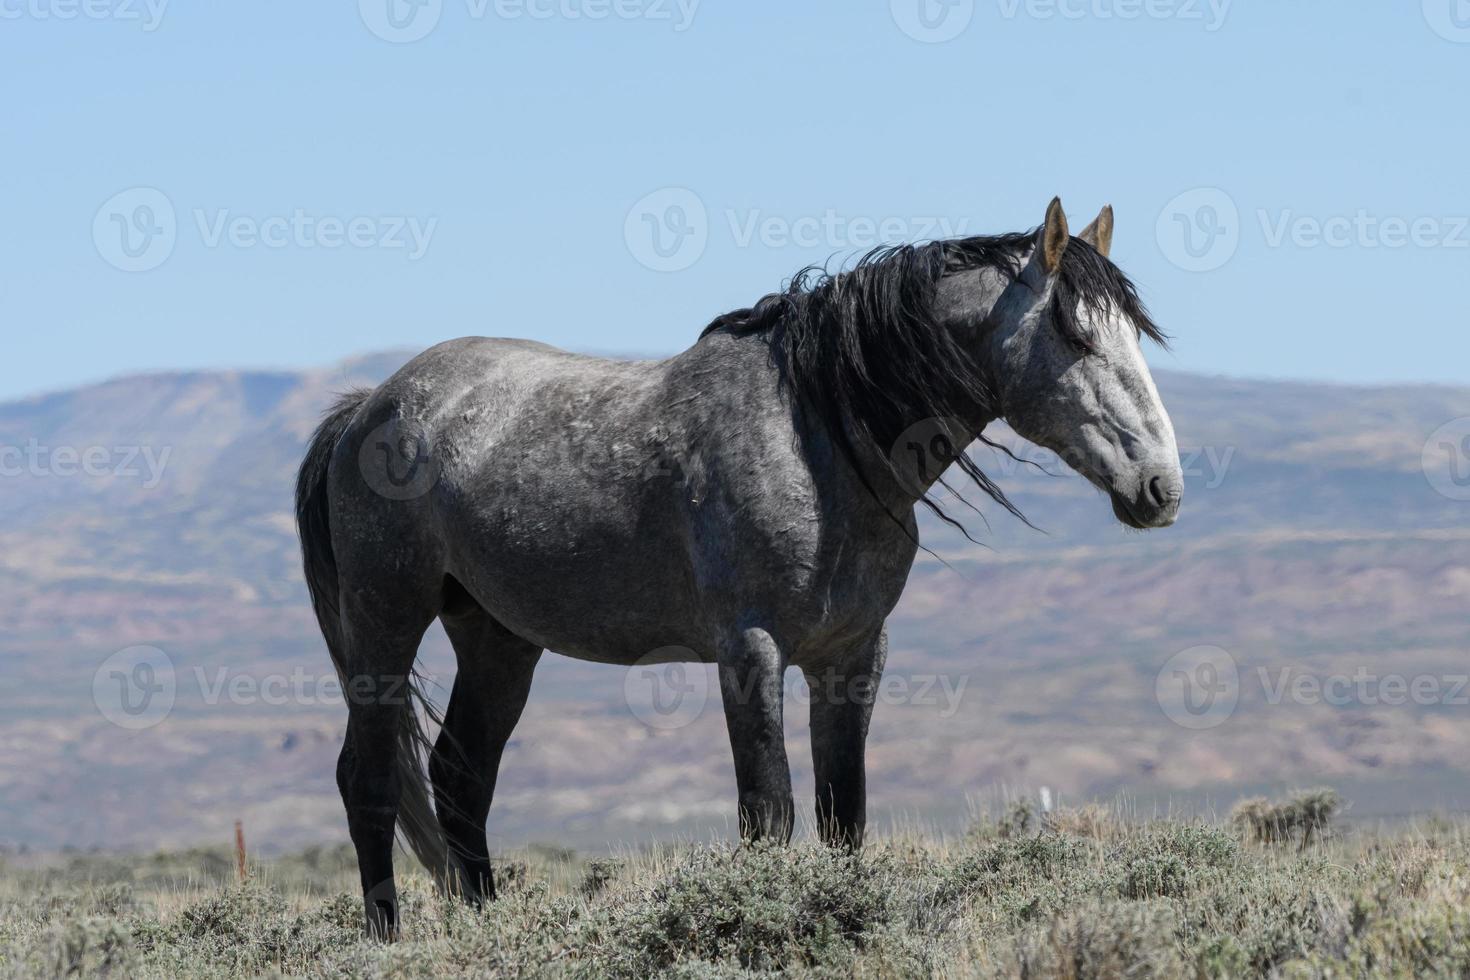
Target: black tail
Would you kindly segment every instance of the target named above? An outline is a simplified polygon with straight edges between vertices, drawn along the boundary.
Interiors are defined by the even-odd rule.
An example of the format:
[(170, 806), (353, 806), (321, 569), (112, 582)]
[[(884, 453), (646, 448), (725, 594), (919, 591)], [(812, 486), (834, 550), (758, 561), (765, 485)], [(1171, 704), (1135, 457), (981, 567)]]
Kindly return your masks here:
[[(338, 676), (346, 686), (345, 652), (342, 643), (338, 573), (332, 546), (327, 482), (329, 463), (342, 436), (371, 391), (357, 388), (342, 395), (321, 422), (311, 439), (298, 476), (296, 491), (296, 519), (303, 552), (304, 573), (312, 604)], [(401, 791), (397, 828), (419, 860), (442, 882), (449, 869), (448, 846), (432, 803), (432, 792), (423, 760), (432, 749), (424, 719), (441, 720), (415, 679), (409, 686), (411, 704), (402, 716), (397, 752)]]

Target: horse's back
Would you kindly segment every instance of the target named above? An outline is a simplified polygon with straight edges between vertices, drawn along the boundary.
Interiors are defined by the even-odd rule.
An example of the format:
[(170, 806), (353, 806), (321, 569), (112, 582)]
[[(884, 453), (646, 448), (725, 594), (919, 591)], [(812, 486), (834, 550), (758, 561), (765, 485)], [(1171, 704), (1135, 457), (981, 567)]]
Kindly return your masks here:
[(565, 393), (575, 386), (586, 390), (651, 382), (660, 362), (617, 360), (575, 353), (533, 340), (491, 337), (465, 337), (437, 344), (412, 359), (381, 385), (376, 394), (396, 400), (404, 411), (416, 410), (429, 415), (421, 421), (448, 417), (468, 399), (490, 399), (513, 409), (517, 400), (549, 388), (548, 394)]
[(761, 338), (711, 335), (677, 357), (661, 361), (619, 361), (579, 355), (530, 341), (469, 338), (443, 343), (414, 359), (375, 392), (366, 427), (392, 414), (422, 434), (435, 465), (434, 483), (422, 501), (394, 517), (401, 534), (431, 535), (443, 568), (506, 627), (541, 646), (586, 659), (630, 662), (658, 648), (681, 645), (707, 656), (712, 624), (729, 620), (746, 607), (788, 611), (798, 632), (847, 615), (830, 579), (850, 575), (849, 517), (821, 506), (819, 483), (835, 487), (830, 446), (811, 456), (812, 438), (799, 438)]
[(365, 425), (391, 414), (422, 437), (434, 467), (434, 483), (412, 516), (415, 535), (429, 530), (442, 554), (444, 570), (509, 629), (544, 646), (587, 659), (631, 660), (660, 645), (698, 643), (694, 630), (674, 609), (690, 605), (687, 504), (676, 461), (688, 457), (690, 423), (699, 409), (671, 409), (670, 364), (666, 361), (621, 361), (571, 353), (538, 342), (492, 338), (465, 338), (437, 345), (412, 360), (372, 394), (375, 407)]

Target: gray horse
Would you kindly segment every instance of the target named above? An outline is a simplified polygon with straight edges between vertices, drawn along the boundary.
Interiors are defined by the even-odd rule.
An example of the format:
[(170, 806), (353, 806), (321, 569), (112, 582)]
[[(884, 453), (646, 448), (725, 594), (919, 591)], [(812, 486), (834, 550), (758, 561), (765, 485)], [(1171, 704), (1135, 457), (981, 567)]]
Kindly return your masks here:
[[(716, 663), (736, 771), (742, 836), (790, 838), (794, 807), (783, 733), (783, 671), (795, 665), (809, 677), (817, 820), (824, 836), (838, 846), (859, 847), (865, 828), (864, 741), (887, 649), (884, 621), (899, 599), (919, 544), (915, 507), (922, 502), (953, 523), (932, 490), (958, 469), (1003, 507), (1015, 510), (963, 451), (995, 419), (1057, 454), (1109, 496), (1116, 518), (1135, 529), (1169, 526), (1179, 511), (1183, 480), (1174, 435), (1139, 348), (1142, 335), (1163, 341), (1126, 277), (1107, 259), (1113, 230), (1110, 208), (1075, 239), (1056, 200), (1037, 232), (885, 248), (836, 276), (806, 269), (782, 292), (714, 321), (689, 350), (661, 362), (625, 362), (584, 357), (525, 340), (465, 338), (425, 351), (373, 391), (345, 395), (314, 434), (298, 479), (297, 515), (312, 603), (349, 698), (349, 720), (337, 774), (360, 867), (370, 931), (392, 937), (398, 925), (392, 854), (395, 828), (445, 884), (473, 901), (495, 895), (485, 829), (503, 749), (523, 709), (541, 651), (621, 666), (667, 657)], [(457, 674), (437, 741), (429, 747), (410, 675), (422, 635), (437, 616), (457, 655)]]

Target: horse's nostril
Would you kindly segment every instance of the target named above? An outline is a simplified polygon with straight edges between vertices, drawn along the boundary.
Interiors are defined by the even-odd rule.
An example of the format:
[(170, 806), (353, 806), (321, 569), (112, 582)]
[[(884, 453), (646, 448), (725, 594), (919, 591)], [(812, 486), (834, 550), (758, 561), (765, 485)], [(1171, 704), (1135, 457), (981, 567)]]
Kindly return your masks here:
[(1166, 481), (1163, 477), (1155, 475), (1149, 480), (1147, 485), (1148, 495), (1152, 503), (1161, 508), (1169, 506), (1179, 500), (1182, 495), (1180, 490), (1172, 484), (1172, 481)]

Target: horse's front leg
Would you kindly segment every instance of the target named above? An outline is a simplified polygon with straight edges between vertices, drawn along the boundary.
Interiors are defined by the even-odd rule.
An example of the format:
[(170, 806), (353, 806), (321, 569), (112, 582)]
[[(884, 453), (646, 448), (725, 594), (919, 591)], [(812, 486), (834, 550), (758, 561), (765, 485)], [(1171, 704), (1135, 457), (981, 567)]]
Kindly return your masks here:
[(866, 822), (865, 743), (887, 653), (886, 629), (881, 629), (832, 666), (805, 673), (811, 692), (810, 722), (816, 791), (816, 815), (819, 829), (826, 841), (835, 846), (856, 849), (862, 846)]
[(736, 771), (741, 835), (747, 842), (769, 837), (784, 843), (790, 839), (794, 816), (790, 773), (785, 746), (783, 718), (783, 675), (788, 659), (768, 632), (753, 628), (741, 631), (721, 645), (718, 655), (720, 685)]

